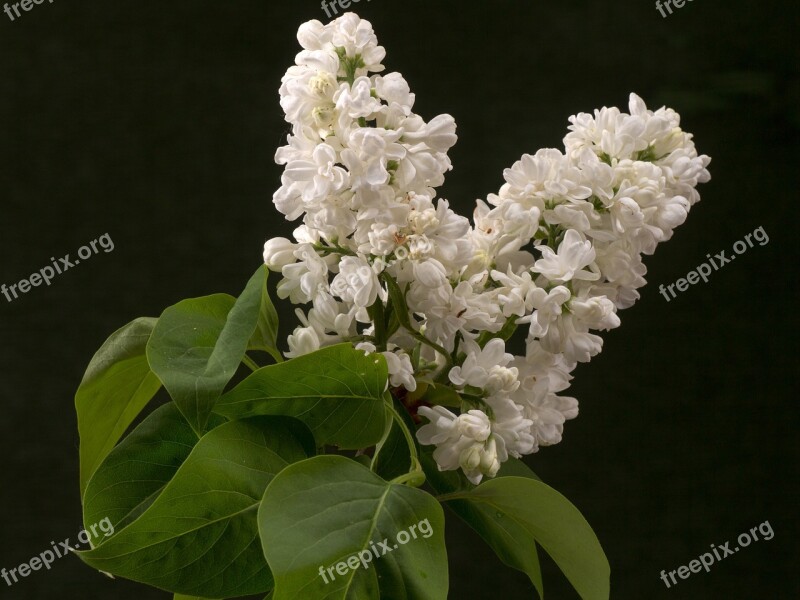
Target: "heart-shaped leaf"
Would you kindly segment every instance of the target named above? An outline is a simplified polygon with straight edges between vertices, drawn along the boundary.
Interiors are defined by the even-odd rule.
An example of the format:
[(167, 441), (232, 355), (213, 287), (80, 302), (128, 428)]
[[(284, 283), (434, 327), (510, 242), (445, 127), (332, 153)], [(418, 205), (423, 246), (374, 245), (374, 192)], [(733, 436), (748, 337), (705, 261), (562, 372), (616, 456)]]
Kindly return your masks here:
[[(256, 521), (257, 510), (266, 487), (275, 475), (291, 463), (306, 458), (313, 447), (313, 440), (307, 429), (296, 420), (277, 417), (258, 417), (224, 424), (203, 436), (163, 490), (138, 518), (92, 550), (78, 554), (88, 564), (97, 569), (176, 593), (219, 598), (265, 593), (272, 588), (272, 577), (261, 550)], [(106, 488), (103, 493), (115, 494), (113, 488)]]
[(114, 447), (130, 425), (157, 392), (161, 385), (160, 381), (152, 372), (145, 356), (145, 348), (156, 323), (156, 318), (138, 318), (112, 334), (92, 358), (75, 396), (75, 400), (80, 438), (80, 489), (83, 496), (87, 483), (98, 466)]
[[(261, 280), (261, 300), (258, 319), (256, 329), (251, 337), (248, 345), (248, 349), (267, 352), (278, 362), (282, 362), (283, 358), (277, 347), (277, 341), (279, 322), (278, 315), (268, 291), (267, 285), (269, 272), (265, 264), (260, 269), (262, 275)], [(258, 277), (258, 271), (255, 276)]]
[[(543, 583), (536, 542), (527, 531), (510, 522), (505, 514), (487, 504), (471, 501), (468, 497), (464, 499), (450, 500), (445, 503), (452, 511), (472, 528), (486, 541), (504, 563), (527, 574), (539, 595), (543, 599)], [(421, 461), (426, 474), (427, 481), (438, 494), (450, 494), (462, 491), (470, 491), (476, 488), (461, 471), (439, 471), (430, 447), (426, 447), (421, 454)], [(522, 461), (510, 457), (503, 465), (498, 477), (507, 476), (519, 476), (538, 480), (538, 478)]]
[(387, 482), (357, 462), (340, 456), (321, 456), (291, 465), (275, 477), (266, 490), (258, 515), (259, 527), (266, 557), (276, 580), (272, 600), (337, 600), (369, 598), (390, 598), (400, 600), (443, 600), (447, 599), (448, 579), (442, 508), (433, 497), (419, 489)]
[(238, 300), (224, 293), (182, 301), (168, 308), (162, 313), (147, 345), (147, 358), (151, 368), (158, 376), (194, 430), (200, 435), (204, 432), (207, 420), (215, 403), (234, 374), (244, 356), (250, 339), (256, 329), (262, 304), (262, 292), (265, 274), (260, 268), (251, 278)]
[(485, 516), (486, 511), (495, 511), (495, 517), (489, 534), (505, 552), (499, 556), (505, 561), (524, 558), (508, 551), (508, 545), (524, 536), (528, 539), (527, 545), (532, 547), (534, 540), (551, 556), (583, 600), (608, 600), (610, 591), (610, 567), (599, 541), (588, 523), (575, 506), (559, 493), (542, 482), (533, 479), (512, 476), (493, 479), (485, 482), (470, 491), (456, 492), (448, 499), (448, 503), (461, 502), (463, 509), (473, 513), (480, 506)]
[[(386, 480), (390, 480), (408, 474), (412, 467), (411, 453), (406, 436), (400, 423), (391, 418), (390, 429), (385, 438), (381, 440), (376, 447), (372, 460), (368, 465), (371, 470)], [(385, 395), (385, 400), (395, 408), (394, 412), (403, 422), (405, 429), (409, 432), (413, 432), (416, 428), (414, 421), (400, 400), (394, 398), (388, 391)], [(420, 447), (413, 435), (411, 435), (417, 457), (420, 453)]]
[(387, 385), (388, 373), (385, 360), (380, 354), (366, 355), (349, 344), (339, 344), (278, 364), (262, 368), (253, 373), (217, 402), (215, 411), (231, 419), (236, 419), (256, 415), (283, 415), (295, 417), (303, 421), (313, 432), (318, 445), (331, 444), (350, 449), (364, 448), (376, 444), (385, 432), (386, 418), (383, 395)]
[(411, 468), (411, 458), (407, 441), (399, 425), (392, 419), (391, 428), (385, 440), (377, 446), (375, 455), (372, 461), (371, 468), (378, 475), (387, 480), (406, 474)]
[[(116, 533), (140, 516), (152, 503), (186, 460), (199, 439), (173, 402), (158, 408), (146, 418), (113, 450), (96, 471), (88, 483), (84, 499), (84, 524), (87, 528), (91, 525), (107, 518), (114, 524)], [(225, 422), (221, 416), (214, 416), (212, 424), (216, 426)]]

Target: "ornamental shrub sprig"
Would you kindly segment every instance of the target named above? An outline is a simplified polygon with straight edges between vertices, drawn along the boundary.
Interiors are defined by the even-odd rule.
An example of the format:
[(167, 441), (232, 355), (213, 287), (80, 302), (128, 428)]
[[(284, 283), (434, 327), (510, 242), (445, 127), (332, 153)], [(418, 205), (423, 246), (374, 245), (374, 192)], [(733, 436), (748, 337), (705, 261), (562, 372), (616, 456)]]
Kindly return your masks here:
[[(455, 122), (448, 114), (427, 121), (413, 112), (414, 95), (400, 73), (382, 74), (385, 55), (368, 23), (351, 12), (327, 25), (314, 20), (299, 27), (300, 52), (282, 80), (281, 103), (293, 131), (275, 159), (286, 167), (273, 204), (291, 221), (301, 220), (291, 240), (277, 237), (264, 244), (264, 260), (237, 299), (224, 293), (180, 301), (155, 318), (138, 318), (113, 334), (93, 357), (75, 397), (80, 437), (80, 484), (85, 524), (109, 520), (114, 533), (78, 556), (95, 569), (169, 591), (176, 598), (233, 598), (266, 593), (271, 600), (397, 599), (445, 600), (449, 587), (442, 504), (470, 525), (508, 566), (523, 571), (543, 598), (538, 549), (546, 550), (584, 600), (608, 600), (611, 569), (596, 536), (578, 510), (517, 459), (561, 440), (564, 422), (578, 415), (577, 400), (564, 395), (576, 365), (599, 353), (603, 341), (595, 332), (619, 326), (617, 311), (637, 301), (646, 270), (641, 260), (682, 223), (698, 197), (695, 186), (709, 179), (707, 156), (699, 155), (671, 109), (650, 110), (632, 93), (627, 114), (610, 107), (572, 117), (563, 150), (547, 149), (524, 157), (504, 172), (505, 185), (476, 206), (472, 222), (456, 213), (434, 192), (451, 168), (447, 153), (456, 141)], [(300, 323), (283, 343), (267, 283), (269, 269), (280, 274), (276, 295), (295, 304)], [(508, 354), (505, 343), (519, 330), (525, 337), (525, 355)], [(162, 387), (169, 399), (142, 416)], [(424, 523), (424, 535), (411, 535)]]

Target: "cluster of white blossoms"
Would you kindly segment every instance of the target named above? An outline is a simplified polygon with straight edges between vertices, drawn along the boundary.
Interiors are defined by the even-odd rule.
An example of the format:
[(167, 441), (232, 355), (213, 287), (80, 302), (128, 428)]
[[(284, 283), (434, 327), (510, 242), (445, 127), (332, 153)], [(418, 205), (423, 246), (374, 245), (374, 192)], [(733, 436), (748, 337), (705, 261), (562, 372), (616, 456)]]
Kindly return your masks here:
[[(297, 356), (346, 340), (369, 352), (380, 352), (386, 357), (393, 389), (419, 393), (418, 386), (447, 385), (460, 393), (461, 414), (424, 399), (417, 413), (428, 421), (416, 433), (421, 444), (437, 446), (433, 455), (441, 470), (461, 469), (473, 483), (495, 475), (508, 456), (520, 457), (561, 441), (564, 422), (578, 415), (577, 400), (559, 394), (569, 387), (573, 368), (600, 352), (603, 339), (594, 333), (619, 326), (618, 309), (633, 305), (645, 280), (642, 256), (670, 237), (699, 197), (694, 187), (709, 179), (707, 156), (697, 154), (690, 135), (679, 129), (679, 115), (667, 107), (651, 112), (637, 95), (630, 96), (629, 114), (610, 107), (571, 117), (564, 151), (548, 148), (526, 156), (505, 171), (502, 189), (476, 205), (473, 224), (434, 196), (451, 164), (446, 153), (456, 141), (454, 118), (442, 114), (427, 122), (413, 112), (414, 96), (400, 73), (381, 75), (385, 54), (369, 23), (351, 12), (326, 25), (314, 20), (301, 26), (297, 35), (303, 50), (283, 79), (280, 102), (293, 131), (275, 159), (286, 168), (273, 203), (289, 220), (303, 219), (292, 240), (276, 237), (265, 244), (264, 259), (269, 268), (282, 274), (277, 295), (310, 307), (297, 311), (302, 324), (288, 337), (289, 356)], [(519, 327), (527, 332), (525, 356), (506, 353), (506, 341)]]

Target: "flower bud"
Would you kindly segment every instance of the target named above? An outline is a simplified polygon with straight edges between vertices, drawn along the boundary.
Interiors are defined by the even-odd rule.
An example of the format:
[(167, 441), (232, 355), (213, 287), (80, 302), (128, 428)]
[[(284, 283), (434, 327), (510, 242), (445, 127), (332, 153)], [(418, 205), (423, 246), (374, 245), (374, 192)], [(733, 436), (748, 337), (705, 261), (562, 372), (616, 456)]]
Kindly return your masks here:
[(263, 256), (265, 263), (270, 270), (280, 272), (284, 266), (295, 262), (296, 258), (294, 255), (297, 245), (285, 238), (280, 237), (271, 239), (265, 243)]
[(480, 467), (481, 472), (491, 477), (494, 477), (500, 469), (501, 465), (498, 459), (497, 448), (495, 439), (492, 436), (487, 443), (481, 456)]
[(472, 444), (466, 448), (460, 453), (459, 462), (464, 471), (473, 471), (479, 467), (482, 461), (482, 449), (480, 444)]

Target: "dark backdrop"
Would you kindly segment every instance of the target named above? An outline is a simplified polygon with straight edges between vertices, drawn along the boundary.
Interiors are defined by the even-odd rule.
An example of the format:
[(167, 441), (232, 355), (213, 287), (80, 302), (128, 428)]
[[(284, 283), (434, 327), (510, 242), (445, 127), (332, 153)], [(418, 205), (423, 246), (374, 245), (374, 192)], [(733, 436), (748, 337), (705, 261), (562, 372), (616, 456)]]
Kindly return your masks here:
[[(604, 545), (612, 567), (612, 598), (737, 599), (798, 597), (798, 400), (796, 374), (798, 94), (795, 2), (695, 0), (663, 19), (650, 0), (545, 2), (363, 0), (356, 8), (371, 21), (388, 53), (386, 66), (403, 73), (418, 96), (417, 111), (427, 118), (449, 111), (459, 124), (459, 142), (451, 154), (455, 167), (440, 193), (463, 212), (502, 184), (502, 171), (523, 153), (561, 144), (569, 114), (611, 104), (625, 108), (628, 91), (637, 91), (654, 108), (666, 103), (678, 110), (701, 151), (712, 156), (712, 178), (685, 226), (647, 262), (649, 282), (638, 305), (621, 313), (623, 327), (607, 335), (604, 353), (578, 369), (572, 392), (581, 400), (581, 417), (567, 425), (564, 443), (528, 458), (528, 464), (583, 511)], [(0, 567), (12, 568), (80, 529), (76, 422), (72, 397), (89, 358), (110, 332), (138, 315), (155, 315), (178, 299), (220, 291), (237, 294), (259, 261), (264, 239), (292, 232), (270, 203), (281, 172), (271, 159), (286, 133), (277, 94), (280, 78), (298, 50), (294, 31), (307, 18), (326, 19), (316, 0), (286, 1), (58, 1), (38, 5), (13, 22), (0, 12), (0, 257), (0, 283), (11, 284), (107, 232), (116, 246), (9, 304), (0, 296), (0, 516)], [(504, 567), (472, 532), (453, 519), (448, 525), (452, 599), (534, 598), (525, 577)], [(102, 577), (71, 557), (9, 589), (0, 580), (0, 598), (167, 598), (166, 594)], [(776, 534), (668, 590), (658, 577), (662, 569), (671, 570), (768, 519)], [(771, 239), (667, 304), (656, 287), (671, 282), (762, 225)], [(567, 583), (549, 562), (544, 577), (549, 599), (575, 598)]]

